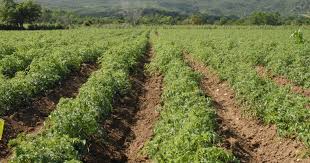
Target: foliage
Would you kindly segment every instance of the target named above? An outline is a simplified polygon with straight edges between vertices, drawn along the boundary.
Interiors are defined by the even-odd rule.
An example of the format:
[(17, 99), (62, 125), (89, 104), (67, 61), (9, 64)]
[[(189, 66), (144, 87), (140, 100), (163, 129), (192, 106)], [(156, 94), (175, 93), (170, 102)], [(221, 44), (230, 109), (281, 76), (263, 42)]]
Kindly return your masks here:
[[(146, 147), (146, 151), (153, 160), (159, 162), (238, 162), (230, 152), (217, 146), (222, 141), (216, 130), (216, 117), (211, 98), (206, 96), (198, 87), (202, 76), (194, 72), (184, 63), (182, 53), (187, 51), (196, 59), (201, 61), (215, 70), (222, 80), (227, 80), (235, 92), (240, 104), (245, 107), (247, 112), (267, 124), (274, 124), (277, 128), (278, 133), (283, 136), (297, 138), (310, 147), (309, 123), (310, 111), (307, 106), (310, 102), (308, 98), (291, 92), (291, 86), (281, 87), (277, 85), (269, 77), (260, 77), (254, 67), (263, 66), (273, 75), (284, 76), (304, 88), (310, 88), (310, 47), (306, 40), (310, 35), (307, 29), (302, 32), (295, 32), (294, 41), (288, 38), (294, 29), (283, 27), (216, 27), (202, 26), (195, 28), (191, 26), (176, 27), (167, 26), (157, 29), (151, 36), (156, 55), (147, 69), (151, 72), (160, 72), (164, 77), (164, 82), (162, 98), (161, 115), (154, 131), (154, 135)], [(148, 32), (144, 29), (95, 29), (89, 28), (64, 31), (26, 31), (22, 32), (8, 31), (2, 31), (0, 37), (0, 115), (7, 111), (17, 111), (24, 108), (19, 106), (54, 87), (73, 71), (79, 69), (81, 64), (85, 62), (98, 62), (100, 67), (79, 90), (79, 94), (74, 98), (61, 99), (55, 111), (50, 114), (42, 131), (35, 135), (22, 135), (10, 142), (14, 152), (11, 162), (82, 162), (82, 155), (86, 150), (91, 137), (105, 138), (100, 123), (110, 115), (114, 98), (131, 89), (129, 74), (146, 50), (148, 39)], [(304, 41), (304, 44), (294, 44), (295, 39)]]
[(30, 0), (24, 1), (25, 2), (16, 3), (12, 0), (2, 0), (0, 3), (0, 9), (1, 7), (0, 13), (0, 17), (2, 20), (4, 22), (8, 24), (14, 25), (18, 25), (19, 27), (23, 27), (23, 24), (26, 23), (31, 23), (38, 19), (41, 15), (41, 6), (37, 4)]
[(237, 160), (228, 152), (221, 148), (216, 147), (219, 139), (215, 131), (216, 124), (215, 121), (215, 112), (211, 105), (211, 101), (209, 98), (205, 98), (202, 92), (199, 88), (199, 84), (200, 76), (192, 71), (182, 60), (182, 50), (172, 42), (165, 40), (170, 35), (166, 35), (159, 39), (155, 35), (154, 44), (156, 55), (154, 60), (149, 67), (149, 70), (154, 72), (159, 71), (164, 75), (164, 91), (162, 97), (163, 105), (161, 109), (161, 117), (154, 130), (154, 135), (152, 139), (146, 147), (149, 155), (157, 162), (237, 162)]
[[(120, 46), (112, 47), (103, 53), (100, 59), (101, 68), (97, 71), (93, 73), (86, 83), (81, 87), (78, 96), (74, 99), (61, 99), (60, 103), (57, 105), (57, 109), (51, 114), (41, 134), (34, 136), (28, 136), (23, 139), (16, 139), (12, 145), (14, 147), (14, 155), (11, 162), (69, 162), (76, 162), (81, 159), (81, 157), (86, 147), (85, 143), (81, 144), (81, 142), (87, 141), (90, 136), (103, 136), (101, 131), (102, 129), (98, 123), (102, 121), (108, 116), (112, 109), (113, 97), (119, 93), (129, 89), (129, 70), (134, 66), (145, 50), (147, 42), (146, 32), (130, 33), (130, 41), (124, 42), (120, 41)], [(67, 138), (68, 142), (63, 145), (62, 140), (58, 138)], [(39, 151), (40, 155), (36, 152)]]
[(274, 30), (258, 29), (241, 30), (235, 29), (227, 30), (218, 29), (220, 30), (206, 30), (204, 34), (200, 30), (199, 32), (191, 31), (191, 33), (187, 30), (175, 32), (169, 31), (169, 34), (164, 31), (158, 31), (163, 35), (170, 35), (171, 41), (189, 51), (195, 58), (200, 60), (214, 69), (215, 69), (223, 80), (227, 80), (235, 91), (240, 103), (247, 108), (247, 112), (268, 124), (276, 124), (279, 135), (290, 137), (297, 137), (307, 145), (310, 146), (309, 129), (309, 119), (310, 111), (307, 107), (310, 102), (309, 98), (291, 92), (291, 86), (281, 87), (277, 85), (269, 78), (259, 76), (254, 67), (263, 65), (274, 74), (280, 76), (285, 76), (304, 87), (309, 88), (310, 79), (309, 76), (309, 44), (304, 44), (296, 45), (291, 42), (289, 38), (291, 30)]
[(16, 4), (13, 0), (1, 0), (0, 3), (0, 19), (1, 21), (6, 23), (7, 24), (14, 24), (16, 20), (15, 21), (16, 15), (16, 10), (15, 12)]
[[(68, 160), (79, 159), (78, 152), (75, 150), (80, 146), (86, 145), (78, 139), (74, 138), (70, 138), (70, 137), (66, 135), (44, 136), (40, 136), (35, 137), (27, 138), (21, 136), (15, 140), (10, 142), (11, 147), (16, 145), (15, 150), (18, 156), (24, 153), (28, 153), (28, 155), (21, 155), (23, 156), (13, 158), (10, 162), (49, 162), (62, 163), (62, 160)], [(16, 144), (20, 144), (17, 147)]]
[(296, 41), (294, 42), (298, 44), (303, 44), (305, 42), (303, 34), (300, 30), (300, 28), (298, 31), (294, 31), (294, 33), (292, 33), (291, 38), (292, 38)]
[(193, 14), (192, 13), (200, 12), (203, 13), (207, 11), (210, 15), (214, 15), (218, 16), (223, 15), (235, 15), (241, 17), (248, 15), (255, 11), (271, 12), (269, 11), (279, 12), (283, 15), (295, 15), (305, 13), (310, 10), (309, 1), (307, 0), (238, 0), (194, 0), (163, 0), (159, 1), (139, 0), (128, 0), (124, 2), (120, 1), (110, 0), (86, 0), (82, 1), (70, 0), (63, 1), (47, 0), (36, 0), (45, 6), (52, 8), (59, 8), (63, 10), (71, 10), (81, 15), (94, 16), (103, 16), (120, 14), (133, 9), (142, 9), (146, 8), (155, 9), (162, 9), (168, 11)]
[[(14, 37), (8, 37), (8, 40), (13, 41), (11, 47), (14, 44), (18, 45), (16, 50), (6, 55), (0, 61), (0, 70), (3, 80), (0, 85), (0, 113), (18, 108), (22, 104), (30, 101), (34, 97), (39, 95), (45, 91), (56, 86), (56, 84), (66, 77), (73, 71), (78, 69), (83, 62), (94, 62), (101, 54), (107, 48), (114, 45), (114, 43), (123, 40), (128, 39), (128, 36), (122, 35), (116, 39), (113, 36), (117, 35), (126, 31), (116, 32), (112, 30), (105, 35), (101, 35), (100, 30), (77, 30), (65, 34), (62, 32), (55, 31), (48, 32), (45, 34), (40, 32), (34, 37), (30, 37), (28, 44), (20, 43), (14, 41)], [(96, 41), (96, 43), (91, 43), (91, 41)], [(29, 34), (33, 35), (33, 33), (24, 33)], [(101, 39), (105, 36), (104, 40)], [(10, 32), (8, 35), (12, 35)]]
[[(79, 14), (70, 10), (63, 10), (54, 8), (50, 9), (44, 8), (39, 10), (40, 6), (31, 2), (33, 1), (27, 1), (17, 4), (10, 0), (3, 0), (6, 1), (11, 1), (11, 3), (2, 3), (12, 7), (5, 7), (0, 13), (7, 24), (0, 24), (0, 28), (5, 30), (10, 29), (14, 30), (23, 29), (37, 30), (40, 29), (56, 29), (73, 28), (77, 26), (100, 26), (106, 24), (118, 24), (141, 25), (178, 25), (182, 24), (201, 25), (205, 24), (226, 25), (297, 25), (310, 24), (310, 19), (307, 17), (299, 15), (292, 15), (286, 16), (285, 14), (281, 15), (277, 12), (254, 12), (249, 15), (238, 16), (230, 14), (216, 14), (203, 11), (198, 11), (185, 13), (180, 11), (172, 11), (159, 8), (127, 9), (123, 12), (113, 8), (106, 11), (89, 15)], [(16, 26), (20, 23), (31, 23), (28, 27)]]
[(38, 19), (41, 15), (41, 6), (37, 4), (30, 0), (28, 0), (17, 4), (15, 10), (16, 10), (15, 17), (15, 23), (19, 25), (19, 26), (23, 26), (24, 23), (30, 23), (30, 24)]
[(280, 14), (278, 13), (267, 13), (259, 12), (255, 12), (251, 14), (249, 18), (250, 24), (257, 25), (280, 25), (281, 23)]

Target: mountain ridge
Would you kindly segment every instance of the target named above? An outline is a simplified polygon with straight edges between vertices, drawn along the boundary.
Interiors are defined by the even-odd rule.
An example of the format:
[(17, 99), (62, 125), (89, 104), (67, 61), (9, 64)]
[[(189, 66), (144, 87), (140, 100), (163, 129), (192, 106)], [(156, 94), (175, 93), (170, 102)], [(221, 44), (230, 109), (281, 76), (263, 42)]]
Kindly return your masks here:
[(310, 0), (181, 0), (183, 1), (177, 0), (35, 0), (39, 3), (46, 7), (56, 9), (54, 8), (73, 11), (79, 14), (84, 15), (100, 15), (100, 13), (112, 11), (123, 11), (133, 9), (153, 8), (158, 9), (170, 11), (174, 11), (179, 12), (185, 14), (190, 14), (195, 12), (199, 12), (206, 13), (214, 15), (234, 15), (242, 17), (250, 14), (255, 11), (274, 12), (278, 12), (283, 15), (292, 15), (310, 13)]

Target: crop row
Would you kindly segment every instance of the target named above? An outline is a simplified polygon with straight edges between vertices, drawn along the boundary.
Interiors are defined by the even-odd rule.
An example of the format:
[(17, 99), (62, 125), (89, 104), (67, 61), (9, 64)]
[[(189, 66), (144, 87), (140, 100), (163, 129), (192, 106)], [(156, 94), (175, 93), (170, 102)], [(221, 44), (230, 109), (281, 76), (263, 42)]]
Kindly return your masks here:
[[(294, 30), (281, 30), (277, 31), (273, 30), (253, 30), (215, 30), (211, 32), (192, 32), (193, 34), (191, 39), (197, 38), (201, 40), (201, 38), (205, 37), (204, 44), (211, 48), (212, 47), (216, 48), (218, 45), (225, 46), (226, 49), (235, 53), (239, 54), (238, 57), (245, 62), (251, 63), (253, 67), (259, 65), (263, 65), (274, 75), (287, 77), (297, 85), (303, 86), (305, 88), (310, 88), (310, 45), (308, 41), (303, 44), (296, 44), (295, 39), (290, 37)], [(305, 31), (307, 35), (304, 36), (309, 36), (309, 31)], [(212, 39), (205, 39), (210, 38)]]
[(200, 75), (192, 71), (184, 62), (182, 58), (182, 48), (167, 39), (171, 35), (167, 34), (159, 37), (155, 36), (153, 40), (155, 52), (155, 57), (149, 66), (149, 70), (152, 72), (158, 72), (158, 71), (164, 75), (164, 89), (162, 97), (163, 105), (161, 109), (161, 115), (159, 121), (156, 126), (154, 132), (154, 136), (147, 146), (147, 151), (153, 160), (160, 162), (232, 162), (236, 160), (232, 154), (217, 146), (220, 140), (215, 130), (216, 126), (215, 115), (216, 117), (215, 110), (212, 106), (211, 99), (205, 96), (199, 87)]
[[(54, 32), (30, 32), (32, 33), (26, 32), (1, 32), (0, 41), (0, 53), (1, 65), (5, 64), (5, 62), (14, 62), (14, 59), (16, 64), (21, 64), (18, 62), (25, 62), (33, 58), (43, 56), (48, 53), (48, 50), (52, 50), (58, 47), (63, 47), (74, 43), (74, 42), (78, 43), (83, 40), (78, 37), (74, 37), (73, 33), (74, 34), (79, 34), (76, 32), (70, 32), (66, 33), (53, 31)], [(5, 66), (1, 66), (1, 69), (6, 68)]]
[(87, 152), (86, 145), (90, 137), (102, 137), (102, 130), (100, 123), (108, 116), (112, 109), (113, 98), (118, 94), (127, 90), (130, 88), (129, 73), (132, 68), (136, 65), (137, 61), (145, 52), (147, 43), (147, 33), (145, 32), (133, 38), (129, 41), (121, 43), (119, 46), (113, 47), (104, 52), (100, 61), (101, 68), (92, 74), (88, 81), (80, 88), (78, 96), (74, 99), (62, 99), (58, 105), (56, 110), (50, 116), (44, 127), (43, 132), (38, 135), (32, 136), (21, 136), (10, 144), (14, 146), (14, 155), (10, 162), (79, 162), (84, 152)]
[(310, 88), (310, 49), (310, 44), (308, 43), (298, 45), (293, 43), (289, 44), (282, 44), (278, 42), (271, 42), (267, 43), (264, 43), (264, 47), (260, 47), (256, 48), (262, 50), (257, 51), (256, 56), (260, 59), (257, 65), (262, 65), (264, 66), (275, 75), (280, 76), (284, 76), (291, 80), (297, 85), (303, 86), (305, 88)]
[[(0, 114), (13, 109), (17, 110), (20, 104), (23, 104), (28, 102), (34, 97), (53, 87), (60, 81), (73, 71), (80, 67), (81, 63), (88, 62), (95, 62), (101, 55), (104, 51), (112, 47), (125, 40), (129, 40), (131, 37), (130, 33), (129, 35), (126, 35), (108, 39), (94, 40), (97, 43), (82, 47), (76, 46), (70, 46), (70, 48), (61, 48), (53, 53), (49, 55), (42, 57), (36, 59), (32, 62), (27, 71), (22, 71), (18, 73), (15, 77), (11, 79), (3, 80), (0, 85)], [(88, 40), (89, 42), (92, 40)]]
[(222, 40), (218, 40), (218, 37), (223, 35), (213, 31), (209, 31), (204, 34), (198, 33), (187, 34), (188, 37), (184, 37), (178, 41), (173, 38), (179, 38), (171, 33), (171, 39), (177, 42), (190, 52), (189, 53), (199, 60), (203, 61), (206, 65), (210, 66), (217, 71), (221, 78), (228, 81), (235, 91), (240, 103), (244, 105), (248, 112), (252, 114), (268, 124), (276, 124), (279, 135), (290, 137), (296, 137), (301, 140), (307, 145), (310, 146), (310, 121), (309, 123), (310, 113), (309, 106), (310, 100), (307, 98), (300, 95), (291, 93), (289, 87), (279, 87), (270, 79), (261, 78), (257, 73), (255, 69), (255, 64), (258, 58), (252, 54), (257, 53), (261, 50), (260, 48), (252, 49), (243, 44), (242, 41), (232, 41), (235, 39), (229, 38), (232, 36), (226, 36), (226, 40), (222, 37)]
[[(13, 45), (7, 45), (10, 44), (1, 40), (0, 45), (0, 71), (4, 79), (13, 77), (16, 72), (24, 70), (30, 65), (32, 61), (42, 57), (47, 57), (58, 51), (62, 49), (82, 49), (91, 46), (99, 40), (106, 39), (111, 39), (111, 37), (118, 37), (118, 34), (126, 34), (129, 32), (123, 31), (117, 31), (109, 30), (104, 32), (100, 31), (88, 31), (86, 35), (86, 31), (80, 30), (82, 31), (72, 31), (65, 33), (59, 32), (33, 33), (30, 40), (27, 39), (23, 42), (17, 42)], [(10, 37), (9, 36), (10, 40), (14, 40), (14, 37)], [(19, 39), (24, 39), (22, 34)], [(15, 33), (11, 33), (14, 35)]]

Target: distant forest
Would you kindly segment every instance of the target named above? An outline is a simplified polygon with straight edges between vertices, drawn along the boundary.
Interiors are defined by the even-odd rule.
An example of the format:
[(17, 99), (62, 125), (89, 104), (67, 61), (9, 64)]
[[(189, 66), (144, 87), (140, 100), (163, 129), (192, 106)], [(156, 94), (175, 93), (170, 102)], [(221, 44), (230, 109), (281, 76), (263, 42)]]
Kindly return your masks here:
[[(77, 1), (70, 3), (71, 0), (64, 1), (54, 0), (53, 2), (48, 0), (40, 0), (37, 2), (30, 0), (21, 1), (7, 0), (0, 0), (0, 29), (63, 29), (78, 26), (98, 26), (108, 24), (152, 25), (204, 25), (208, 24), (215, 25), (310, 25), (309, 11), (309, 3), (303, 0), (298, 1), (291, 0), (287, 1), (283, 0), (282, 6), (283, 10), (279, 10), (281, 6), (280, 3), (274, 11), (266, 7), (270, 1), (260, 0), (256, 0), (254, 4), (265, 4), (265, 8), (260, 10), (250, 10), (249, 2), (244, 2), (241, 0), (239, 5), (249, 6), (242, 16), (237, 12), (232, 12), (224, 11), (227, 6), (220, 12), (216, 12), (206, 7), (207, 2), (216, 6), (214, 0), (201, 1), (195, 1), (197, 6), (195, 10), (194, 4), (190, 4), (191, 8), (185, 8), (185, 3), (190, 1), (182, 1), (183, 7), (177, 1), (161, 2), (157, 4), (156, 1), (139, 0), (131, 0), (132, 4), (127, 1), (123, 1), (115, 0), (114, 6), (109, 0), (105, 0), (107, 3), (102, 6), (98, 5), (103, 1), (92, 0), (94, 1)], [(283, 14), (283, 11), (286, 11), (291, 4), (290, 14)], [(223, 0), (218, 4), (227, 5), (227, 1)], [(63, 4), (62, 8), (56, 9), (56, 5)], [(236, 3), (230, 5), (231, 7), (236, 6)], [(273, 0), (274, 4), (280, 1)], [(105, 9), (110, 4), (111, 8)], [(84, 6), (85, 11), (80, 11), (84, 8), (80, 6)], [(138, 8), (144, 4), (144, 7)], [(97, 8), (96, 12), (93, 6)], [(272, 8), (272, 4), (269, 8)]]
[(132, 9), (155, 9), (169, 11), (174, 11), (183, 14), (190, 14), (198, 12), (203, 13), (207, 13), (211, 15), (224, 16), (231, 15), (235, 15), (239, 17), (244, 17), (249, 15), (254, 12), (277, 12), (283, 15), (289, 15), (304, 14), (310, 11), (310, 0), (37, 0), (37, 2), (48, 8), (54, 8), (73, 11), (80, 15), (95, 16), (102, 16), (102, 14), (113, 13), (120, 13), (125, 12)]

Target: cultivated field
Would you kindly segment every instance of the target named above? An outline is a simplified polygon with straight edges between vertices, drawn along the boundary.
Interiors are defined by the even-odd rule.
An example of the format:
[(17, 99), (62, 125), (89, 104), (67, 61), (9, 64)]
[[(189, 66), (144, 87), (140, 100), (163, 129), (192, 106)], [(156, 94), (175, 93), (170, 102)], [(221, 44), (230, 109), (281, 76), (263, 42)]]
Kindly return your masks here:
[(309, 162), (310, 132), (310, 30), (306, 28), (298, 32), (295, 28), (262, 28), (254, 27), (240, 28), (236, 27), (226, 28), (190, 28), (166, 27), (150, 28), (145, 27), (134, 29), (101, 29), (91, 28), (54, 31), (0, 31), (0, 116), (5, 122), (3, 135), (0, 141), (0, 162), (71, 162), (243, 162)]

